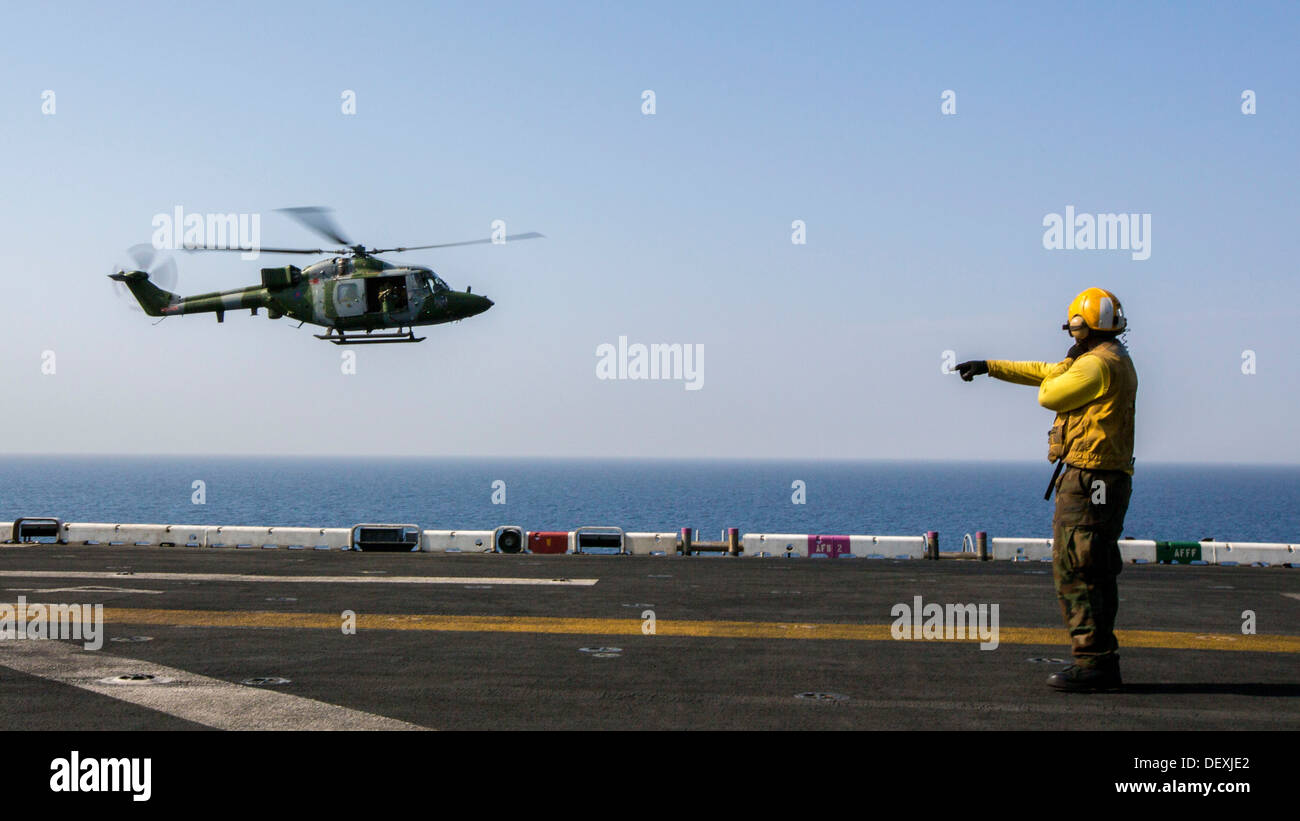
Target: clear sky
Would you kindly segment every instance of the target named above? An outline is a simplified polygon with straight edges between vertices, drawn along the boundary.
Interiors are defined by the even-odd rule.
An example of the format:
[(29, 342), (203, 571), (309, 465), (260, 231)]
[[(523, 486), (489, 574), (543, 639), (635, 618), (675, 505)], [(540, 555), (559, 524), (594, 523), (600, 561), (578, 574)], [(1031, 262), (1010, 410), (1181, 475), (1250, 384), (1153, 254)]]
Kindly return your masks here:
[[(0, 60), (0, 223), (6, 320), (0, 328), (4, 452), (750, 457), (1044, 460), (1050, 419), (1030, 388), (941, 374), (942, 357), (1059, 360), (1070, 343), (1060, 328), (1069, 299), (1092, 284), (1116, 291), (1130, 318), (1129, 344), (1140, 375), (1137, 460), (1300, 463), (1300, 380), (1295, 379), (1300, 186), (1300, 7), (1293, 3), (699, 4), (318, 3), (9, 4)], [(547, 239), (399, 255), (497, 302), (485, 315), (430, 330), (423, 344), (356, 348), (356, 374), (343, 374), (341, 348), (311, 338), (318, 329), (236, 312), (153, 321), (118, 300), (104, 277), (128, 246), (149, 241), (156, 213), (260, 213), (263, 244), (316, 247), (320, 241), (273, 209), (327, 205), (355, 240), (377, 247), (485, 238), (494, 219)], [(681, 381), (598, 380), (596, 349), (619, 340), (704, 346), (703, 388), (688, 392)], [(1043, 219), (1070, 206), (1078, 212), (1150, 214), (1150, 259), (1121, 250), (1045, 250)], [(178, 255), (182, 294), (258, 283), (258, 268), (310, 258)], [(793, 220), (806, 224), (806, 244), (791, 243)], [(341, 113), (343, 92), (356, 93), (356, 114)], [(955, 92), (956, 114), (941, 111), (945, 89)], [(1242, 113), (1244, 90), (1255, 92), (1255, 114)], [(643, 114), (643, 91), (654, 91), (655, 113)], [(54, 114), (42, 113), (44, 90), (54, 91)]]

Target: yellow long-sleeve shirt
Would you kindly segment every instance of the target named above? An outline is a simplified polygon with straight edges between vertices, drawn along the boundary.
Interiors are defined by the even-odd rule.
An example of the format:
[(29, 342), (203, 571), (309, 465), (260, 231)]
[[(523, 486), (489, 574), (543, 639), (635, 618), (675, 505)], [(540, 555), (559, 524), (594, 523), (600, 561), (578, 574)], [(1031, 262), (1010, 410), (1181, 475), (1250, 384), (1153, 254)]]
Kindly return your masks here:
[(1109, 388), (1111, 376), (1105, 361), (1099, 356), (1082, 356), (1076, 359), (1066, 359), (1058, 363), (1019, 361), (987, 360), (989, 375), (1005, 381), (1039, 387), (1038, 400), (1043, 407), (1061, 413), (1069, 412), (1103, 396)]

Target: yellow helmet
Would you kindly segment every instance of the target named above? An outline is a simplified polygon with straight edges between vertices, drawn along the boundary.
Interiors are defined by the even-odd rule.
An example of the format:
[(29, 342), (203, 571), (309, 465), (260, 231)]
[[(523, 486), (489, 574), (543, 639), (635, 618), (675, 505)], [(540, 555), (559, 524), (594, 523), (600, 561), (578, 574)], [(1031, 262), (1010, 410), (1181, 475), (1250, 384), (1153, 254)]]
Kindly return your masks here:
[[(1126, 329), (1126, 320), (1119, 300), (1113, 293), (1101, 288), (1092, 287), (1085, 290), (1076, 296), (1067, 310), (1067, 323), (1061, 327), (1073, 334), (1085, 328), (1092, 330), (1119, 333)], [(1077, 338), (1082, 338), (1088, 334), (1084, 333)]]

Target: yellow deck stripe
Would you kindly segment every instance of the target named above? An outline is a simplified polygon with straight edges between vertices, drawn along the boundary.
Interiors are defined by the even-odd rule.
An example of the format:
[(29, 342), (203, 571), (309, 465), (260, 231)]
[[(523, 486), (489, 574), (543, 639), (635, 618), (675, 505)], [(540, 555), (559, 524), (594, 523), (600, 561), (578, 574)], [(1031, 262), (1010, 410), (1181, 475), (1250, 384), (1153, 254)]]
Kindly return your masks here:
[[(356, 621), (357, 630), (407, 630), (641, 636), (643, 623), (638, 619), (617, 619), (417, 614), (359, 614)], [(655, 625), (657, 636), (677, 637), (893, 641), (890, 625), (724, 621), (677, 621), (658, 619)], [(104, 620), (112, 624), (233, 627), (267, 627), (340, 630), (342, 617), (333, 613), (311, 613), (105, 608)], [(1116, 632), (1121, 646), (1193, 650), (1227, 650), (1261, 652), (1300, 653), (1300, 635), (1244, 635), (1138, 630)], [(1000, 627), (999, 644), (1022, 645), (1069, 645), (1064, 629)], [(934, 639), (940, 641), (979, 641), (975, 639)]]

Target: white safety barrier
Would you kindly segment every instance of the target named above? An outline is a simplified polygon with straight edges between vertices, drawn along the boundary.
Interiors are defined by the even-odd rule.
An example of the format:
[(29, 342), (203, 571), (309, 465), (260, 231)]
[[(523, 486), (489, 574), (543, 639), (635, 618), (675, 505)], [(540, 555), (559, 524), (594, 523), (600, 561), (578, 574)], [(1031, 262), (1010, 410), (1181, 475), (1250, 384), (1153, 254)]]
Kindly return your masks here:
[(421, 532), (420, 552), (445, 552), (490, 553), (495, 551), (494, 542), (495, 530), (425, 530)]
[[(837, 555), (841, 557), (922, 558), (925, 554), (925, 542), (922, 536), (838, 536), (811, 534), (745, 534), (742, 539), (743, 555), (756, 557)], [(842, 550), (847, 539), (847, 552), (836, 552)]]
[(71, 544), (108, 544), (123, 541), (117, 531), (117, 525), (104, 523), (64, 523), (64, 540)]
[(1024, 561), (1050, 559), (1052, 555), (1052, 539), (996, 537), (989, 539), (989, 549), (990, 557), (994, 560), (1019, 560)]
[(175, 546), (185, 546), (202, 547), (207, 545), (207, 528), (193, 525), (164, 525), (162, 534), (155, 534), (158, 541), (149, 543), (164, 544)]
[[(1026, 561), (1051, 559), (1053, 540), (1037, 538), (994, 538), (989, 541), (990, 557), (995, 560), (1011, 560)], [(1122, 561), (1128, 563), (1139, 561), (1154, 563), (1157, 559), (1157, 542), (1150, 540), (1123, 539), (1118, 542)]]
[(82, 523), (66, 523), (64, 527), (63, 539), (70, 544), (181, 546), (202, 547), (260, 547), (345, 548), (349, 545), (350, 529), (341, 528), (261, 527), (146, 524)]
[(1225, 542), (1201, 542), (1201, 560), (1214, 564), (1226, 564), (1230, 563), (1243, 564), (1264, 563), (1272, 565), (1293, 564), (1300, 563), (1300, 545), (1279, 543)]
[(914, 559), (924, 558), (926, 551), (925, 539), (921, 536), (850, 536), (851, 554), (857, 557), (909, 558)]
[(0, 542), (8, 542), (12, 537), (13, 526), (11, 522), (0, 524)]
[(675, 532), (629, 532), (624, 534), (624, 549), (629, 553), (635, 555), (652, 555), (657, 554), (674, 555), (678, 552), (679, 534)]
[(351, 530), (347, 528), (253, 527), (249, 526), (218, 526), (207, 528), (207, 546), (218, 547), (290, 547), (346, 549), (350, 546)]
[(166, 543), (181, 545), (193, 544), (199, 546), (205, 544), (205, 526), (197, 525), (131, 524), (99, 523), (64, 523), (63, 540), (71, 544), (131, 545), (159, 545)]
[(742, 539), (742, 555), (759, 557), (766, 556), (806, 556), (808, 551), (808, 534), (745, 534)]
[(264, 544), (272, 544), (285, 547), (297, 547), (317, 549), (349, 549), (351, 541), (351, 528), (313, 528), (291, 527), (267, 528)]
[(1144, 562), (1155, 563), (1157, 559), (1157, 543), (1152, 540), (1123, 539), (1118, 542), (1123, 563)]
[[(260, 548), (265, 547), (349, 549), (351, 542), (351, 528), (266, 527), (105, 523), (63, 523), (62, 540), (68, 544), (129, 545)], [(780, 534), (749, 533), (741, 538), (743, 555), (759, 557), (842, 557), (925, 558), (926, 548), (924, 536), (899, 536)], [(1259, 564), (1300, 567), (1300, 544), (1245, 542), (1163, 542), (1123, 538), (1119, 543), (1122, 561), (1151, 563), (1176, 557), (1181, 561), (1223, 565)], [(493, 530), (421, 530), (419, 548), (421, 552), (448, 553), (495, 553), (496, 537), (504, 528)], [(991, 560), (1050, 560), (1053, 552), (1051, 538), (994, 537), (987, 540)], [(680, 537), (677, 532), (634, 532), (621, 534), (623, 551), (635, 555), (677, 555)], [(522, 532), (522, 549), (536, 548), (535, 536), (561, 538), (572, 554), (578, 532), (531, 532), (516, 528)], [(0, 523), (0, 542), (12, 537), (12, 523)], [(617, 534), (618, 528), (584, 528), (579, 531), (604, 531)]]
[(209, 529), (209, 545), (216, 547), (261, 547), (264, 542), (263, 537), (267, 535), (267, 528), (263, 528), (247, 526), (220, 526)]

